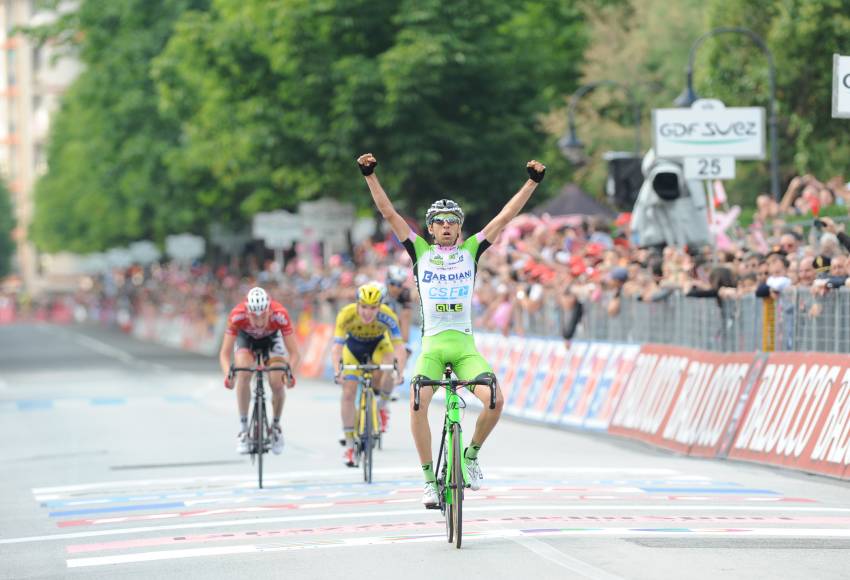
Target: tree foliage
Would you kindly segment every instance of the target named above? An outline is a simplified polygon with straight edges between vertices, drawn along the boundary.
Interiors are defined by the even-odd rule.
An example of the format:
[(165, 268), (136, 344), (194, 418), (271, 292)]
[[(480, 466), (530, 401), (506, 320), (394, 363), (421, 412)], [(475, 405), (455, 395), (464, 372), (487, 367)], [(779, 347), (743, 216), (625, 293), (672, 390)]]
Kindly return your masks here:
[[(588, 16), (590, 42), (584, 54), (582, 65), (582, 84), (610, 79), (626, 86), (640, 105), (641, 146), (644, 152), (651, 146), (651, 109), (669, 107), (685, 85), (685, 71), (689, 48), (694, 39), (706, 28), (702, 0), (680, 0), (674, 3), (663, 0), (624, 0), (616, 2), (594, 2), (584, 6)], [(577, 174), (577, 179), (590, 193), (601, 194), (607, 174), (607, 166), (602, 157), (606, 151), (634, 151), (634, 120), (627, 93), (621, 88), (600, 87), (582, 98), (578, 105), (576, 119), (578, 136), (586, 146), (589, 162)], [(550, 127), (553, 132), (562, 134), (566, 128), (566, 111), (553, 117)]]
[[(773, 3), (747, 3), (734, 0), (713, 0), (710, 6), (710, 27), (741, 26), (750, 29), (762, 38), (773, 55), (776, 69), (776, 94), (779, 132), (778, 143), (781, 172), (780, 181), (785, 182), (795, 174), (812, 173), (824, 180), (847, 172), (847, 159), (850, 154), (850, 131), (845, 121), (831, 118), (832, 54), (847, 52), (847, 39), (850, 35), (850, 0), (791, 0)], [(708, 41), (700, 64), (707, 65), (697, 76), (698, 93), (719, 98), (731, 106), (762, 106), (769, 110), (769, 70), (766, 58), (750, 39), (741, 34), (724, 34)], [(739, 163), (737, 185), (739, 199), (750, 201), (759, 191), (769, 191), (769, 165), (768, 161)]]
[(554, 158), (553, 140), (545, 133), (539, 119), (573, 89), (585, 41), (582, 12), (559, 0), (462, 0), (450, 3), (434, 0), (210, 0), (81, 0), (78, 11), (62, 18), (54, 25), (30, 31), (35, 38), (59, 38), (74, 46), (85, 66), (55, 118), (48, 150), (48, 172), (37, 185), (33, 235), (41, 249), (91, 251), (142, 238), (162, 239), (165, 234), (189, 230), (202, 234), (213, 221), (241, 226), (257, 211), (293, 207), (301, 200), (329, 196), (369, 203), (353, 161), (360, 152), (373, 151), (380, 159), (383, 180), (403, 209), (414, 211), (436, 196), (453, 195), (490, 216), (502, 206), (492, 198), (504, 199), (524, 181), (524, 162), (533, 157)]
[(469, 1), (293, 0), (282, 2), (251, 0), (242, 3), (214, 2), (211, 12), (187, 14), (155, 66), (163, 113), (182, 121), (183, 143), (168, 160), (172, 178), (184, 188), (204, 187), (200, 203), (212, 213), (249, 215), (263, 209), (294, 206), (298, 201), (326, 195), (369, 203), (353, 161), (360, 152), (376, 153), (385, 185), (409, 212), (436, 196), (451, 195), (493, 213), (492, 195), (504, 196), (522, 183), (524, 161), (546, 152), (546, 137), (537, 119), (575, 86), (576, 64), (584, 45), (581, 12), (554, 0)]
[(169, 150), (178, 145), (179, 127), (171, 120), (162, 118), (157, 111), (158, 101), (150, 75), (150, 60), (159, 53), (170, 35), (174, 22), (186, 9), (205, 6), (204, 0), (84, 0), (77, 11), (33, 33), (35, 37), (65, 38), (68, 47), (84, 64), (85, 70), (65, 95), (61, 108), (55, 116), (48, 146), (48, 173), (37, 182), (35, 194), (35, 212), (31, 233), (38, 246), (47, 251), (67, 250), (84, 252), (105, 248), (141, 238), (160, 237), (176, 229), (189, 229), (198, 224), (190, 202), (168, 180), (163, 159)]

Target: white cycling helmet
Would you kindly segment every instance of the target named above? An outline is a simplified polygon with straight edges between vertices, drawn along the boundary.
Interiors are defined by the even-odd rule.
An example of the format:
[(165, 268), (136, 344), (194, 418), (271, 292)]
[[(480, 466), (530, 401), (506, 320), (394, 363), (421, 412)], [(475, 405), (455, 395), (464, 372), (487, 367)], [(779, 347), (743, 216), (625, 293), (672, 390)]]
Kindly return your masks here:
[(407, 278), (407, 274), (406, 270), (402, 267), (397, 265), (390, 265), (388, 268), (386, 277), (388, 284), (401, 285), (405, 282)]
[(246, 302), (247, 310), (256, 315), (262, 314), (266, 312), (270, 305), (270, 299), (266, 291), (259, 287), (254, 287), (247, 294)]
[(446, 213), (456, 215), (462, 224), (464, 220), (464, 213), (459, 205), (451, 199), (442, 199), (433, 203), (427, 211), (426, 214), (426, 224), (429, 226), (436, 215)]

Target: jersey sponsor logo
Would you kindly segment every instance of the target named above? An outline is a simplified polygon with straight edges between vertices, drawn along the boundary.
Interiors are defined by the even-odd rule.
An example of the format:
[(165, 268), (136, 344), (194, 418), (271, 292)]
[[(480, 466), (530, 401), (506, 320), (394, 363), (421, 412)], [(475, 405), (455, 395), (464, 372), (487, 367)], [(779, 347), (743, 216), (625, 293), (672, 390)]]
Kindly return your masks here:
[(446, 298), (450, 299), (467, 297), (470, 293), (470, 286), (461, 286), (457, 287), (428, 287), (428, 296), (431, 298)]
[(432, 255), (429, 259), (430, 262), (435, 265), (441, 266), (443, 265), (443, 261), (442, 257)]
[(472, 271), (470, 270), (462, 272), (453, 272), (444, 274), (440, 273), (435, 273), (425, 269), (422, 280), (424, 283), (437, 282), (447, 282), (471, 280), (472, 276)]
[(436, 303), (435, 308), (436, 312), (446, 313), (447, 312), (463, 312), (463, 303)]

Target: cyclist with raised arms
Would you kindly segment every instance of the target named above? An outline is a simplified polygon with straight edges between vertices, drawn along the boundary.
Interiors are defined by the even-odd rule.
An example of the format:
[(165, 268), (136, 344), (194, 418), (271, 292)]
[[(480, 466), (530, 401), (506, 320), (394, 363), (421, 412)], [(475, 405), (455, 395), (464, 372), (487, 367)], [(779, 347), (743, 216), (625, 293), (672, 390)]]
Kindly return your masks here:
[[(471, 315), (472, 293), (478, 259), (512, 219), (518, 215), (544, 176), (546, 166), (534, 160), (527, 162), (528, 180), (484, 229), (460, 243), (460, 234), (465, 215), (459, 205), (452, 200), (442, 199), (433, 203), (426, 213), (427, 228), (435, 243), (431, 245), (415, 233), (393, 206), (374, 172), (378, 160), (370, 153), (359, 156), (357, 162), (366, 180), (375, 204), (411, 257), (422, 310), (422, 350), (416, 363), (413, 380), (441, 380), (446, 363), (451, 363), (458, 379), (496, 378), (489, 363), (478, 353), (473, 339)], [(426, 482), (422, 501), (428, 508), (438, 504), (428, 411), (434, 390), (420, 390), (420, 410), (414, 411), (411, 393), (411, 428)], [(497, 386), (495, 409), (489, 409), (489, 392), (473, 388), (473, 394), (485, 404), (478, 418), (472, 438), (464, 453), (472, 490), (478, 490), (483, 477), (478, 461), (478, 452), (499, 419), (505, 401)]]
[[(340, 362), (347, 365), (366, 364), (391, 364), (405, 353), (397, 317), (386, 305), (382, 304), (384, 289), (375, 283), (367, 283), (358, 288), (357, 301), (342, 308), (337, 316), (331, 353), (331, 361), (336, 369), (335, 382), (342, 385), (341, 412), (345, 448), (342, 461), (349, 467), (354, 467), (354, 440), (355, 398), (358, 378), (363, 372), (350, 370), (343, 375), (338, 368)], [(378, 409), (381, 421), (381, 427), (384, 432), (389, 419), (389, 411), (386, 405), (388, 397), (383, 396), (384, 389), (379, 389)], [(375, 385), (382, 385), (382, 371), (377, 371), (373, 375)]]
[[(267, 362), (270, 366), (281, 363), (289, 365), (292, 373), (296, 369), (300, 360), (300, 355), (289, 313), (281, 304), (271, 299), (265, 290), (255, 286), (248, 292), (245, 301), (236, 306), (230, 313), (219, 355), (220, 367), (225, 376), (225, 387), (231, 390), (234, 386), (229, 377), (232, 356), (235, 360), (235, 367), (253, 367), (255, 361), (252, 348), (265, 342), (269, 348), (269, 358)], [(269, 380), (272, 391), (273, 423), (272, 436), (272, 452), (278, 455), (282, 452), (284, 443), (280, 421), (285, 401), (284, 378), (282, 371), (269, 372)], [(237, 453), (245, 454), (249, 452), (247, 427), (250, 398), (250, 373), (238, 371), (235, 382), (240, 423), (237, 446)], [(291, 388), (295, 386), (294, 375), (286, 387)]]

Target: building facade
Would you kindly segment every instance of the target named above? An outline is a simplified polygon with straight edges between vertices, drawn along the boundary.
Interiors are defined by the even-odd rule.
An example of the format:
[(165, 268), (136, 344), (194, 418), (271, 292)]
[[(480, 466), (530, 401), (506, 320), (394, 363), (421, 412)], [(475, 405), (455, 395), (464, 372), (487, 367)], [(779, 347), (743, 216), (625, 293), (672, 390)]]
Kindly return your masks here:
[[(63, 94), (81, 70), (80, 63), (65, 49), (49, 42), (39, 45), (20, 32), (21, 27), (44, 25), (55, 19), (57, 14), (40, 10), (37, 0), (2, 0), (0, 42), (3, 48), (2, 68), (0, 79), (0, 171), (10, 190), (17, 226), (13, 234), (17, 245), (16, 268), (27, 292), (38, 293), (44, 290), (44, 265), (50, 265), (51, 257), (39, 255), (27, 234), (34, 210), (33, 195), (35, 181), (47, 170), (46, 149), (51, 117), (58, 108)], [(63, 11), (73, 7), (72, 2), (60, 6)]]

